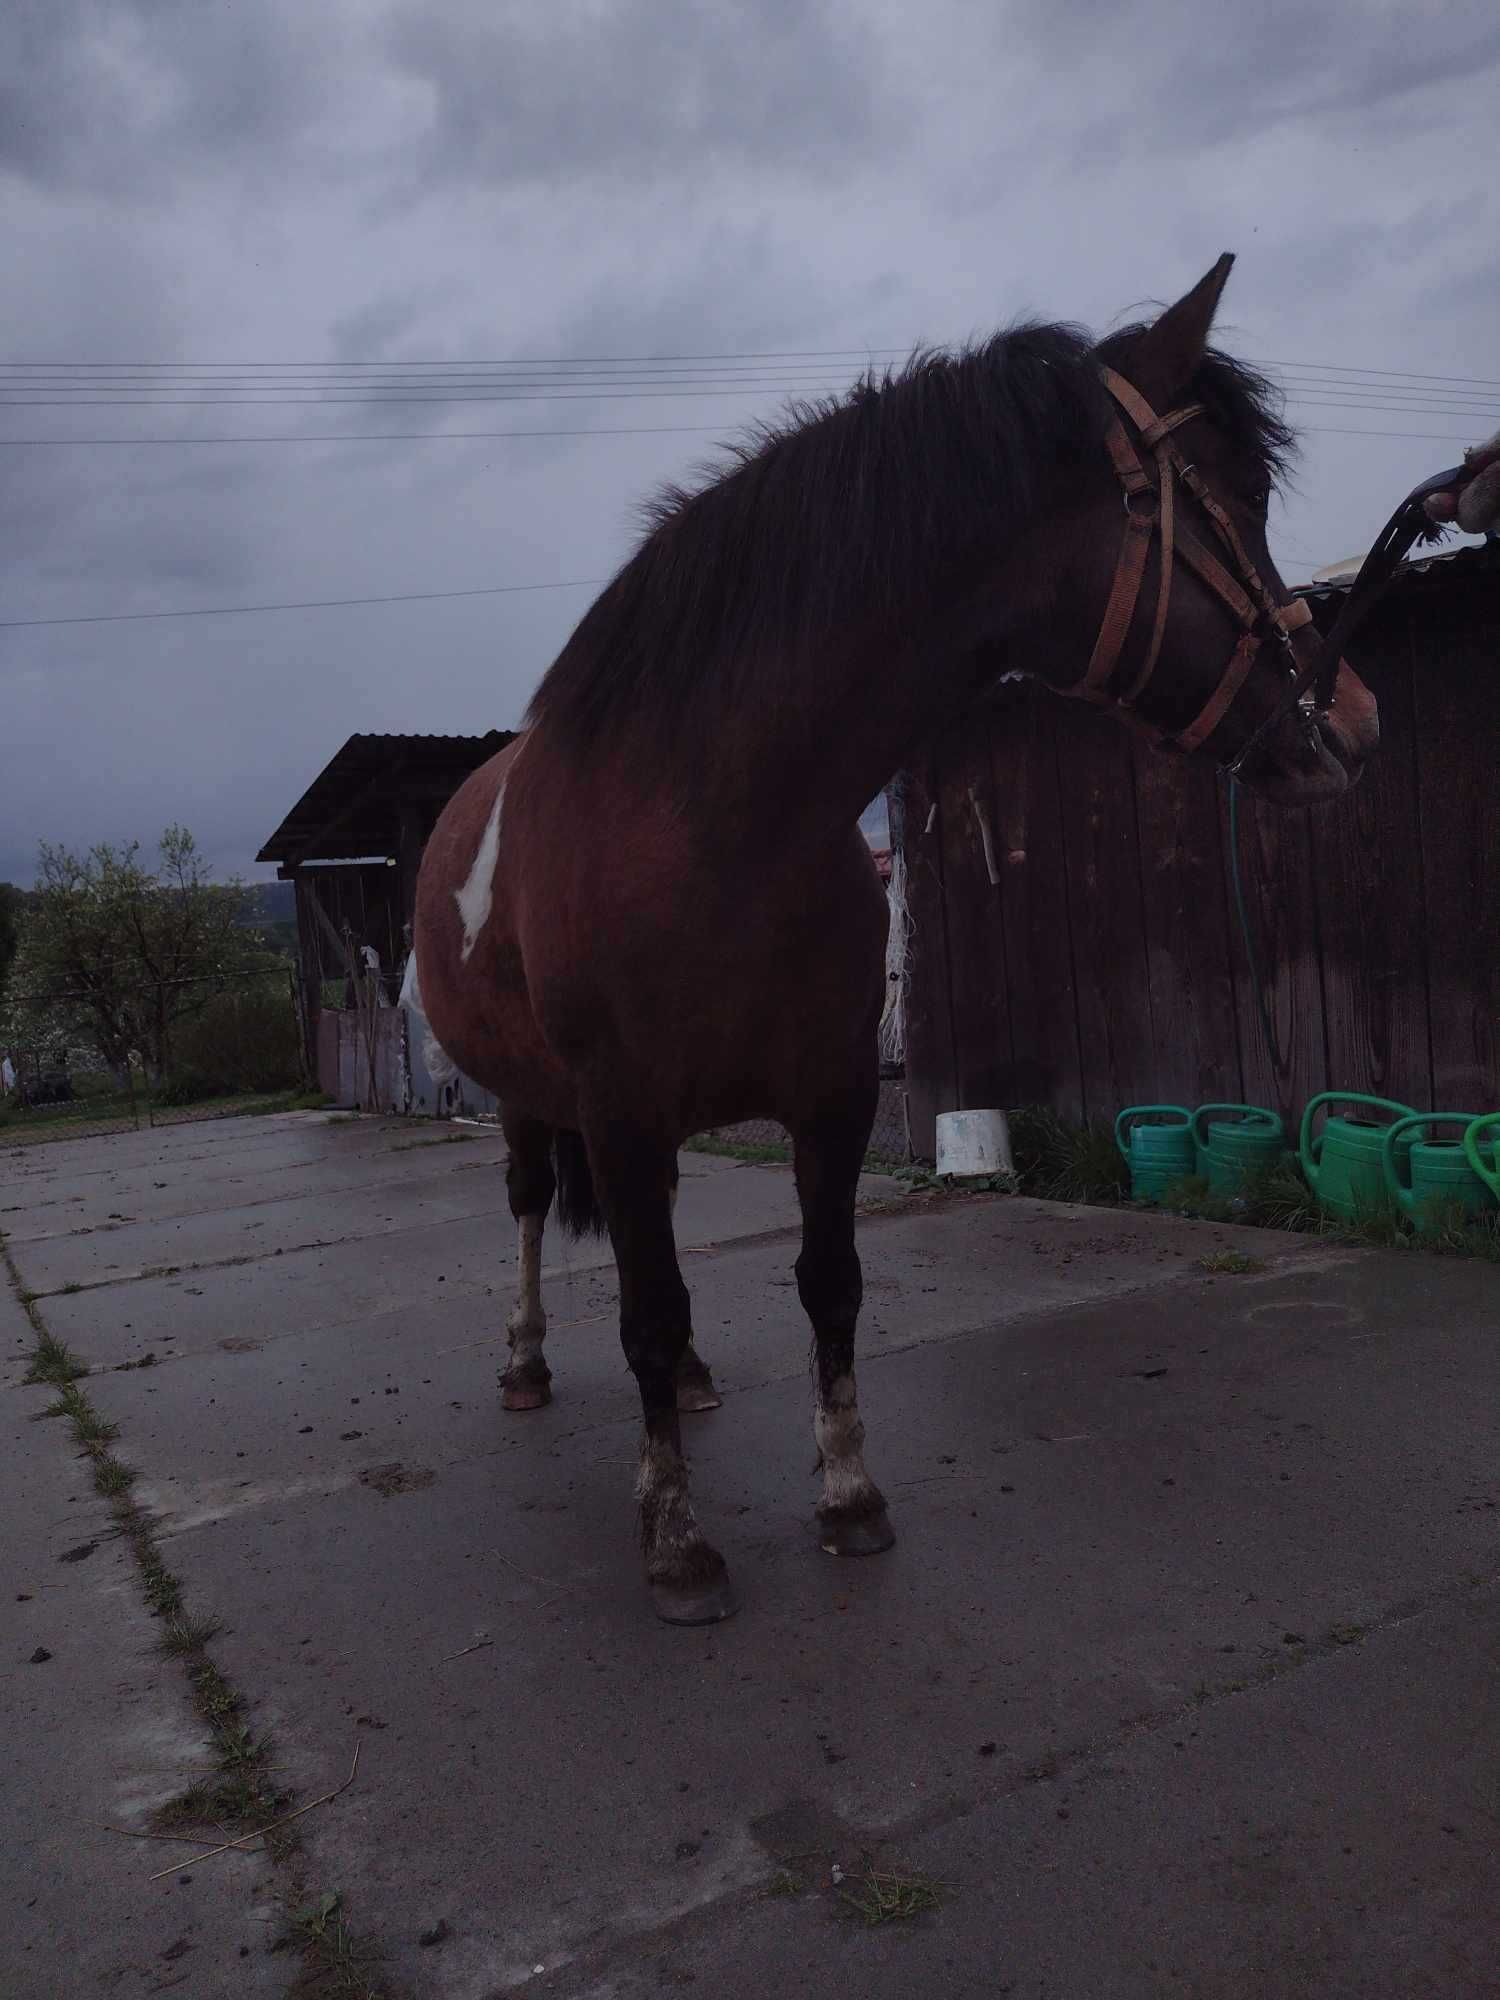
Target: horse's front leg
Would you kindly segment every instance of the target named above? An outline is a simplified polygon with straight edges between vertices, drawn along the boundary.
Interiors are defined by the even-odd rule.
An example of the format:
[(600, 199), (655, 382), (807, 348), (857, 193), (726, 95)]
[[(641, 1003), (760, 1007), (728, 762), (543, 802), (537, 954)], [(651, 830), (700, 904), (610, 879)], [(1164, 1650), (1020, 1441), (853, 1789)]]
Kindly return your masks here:
[(703, 1536), (692, 1506), (678, 1414), (683, 1365), (691, 1350), (690, 1302), (677, 1260), (670, 1216), (674, 1152), (615, 1118), (592, 1120), (585, 1129), (595, 1186), (608, 1224), (619, 1273), (622, 1346), (641, 1393), (644, 1427), (637, 1492), (646, 1574), (655, 1610), (667, 1623), (706, 1624), (728, 1617), (737, 1608), (722, 1557)]
[(822, 1547), (831, 1554), (872, 1555), (890, 1547), (895, 1539), (883, 1496), (867, 1471), (863, 1457), (865, 1434), (858, 1406), (854, 1366), (855, 1329), (862, 1299), (862, 1273), (853, 1235), (857, 1182), (873, 1122), (878, 1088), (874, 1083), (824, 1098), (813, 1113), (793, 1127), (796, 1181), (803, 1214), (803, 1243), (796, 1267), (799, 1293), (814, 1332), (815, 1432), (824, 1489), (817, 1509)]

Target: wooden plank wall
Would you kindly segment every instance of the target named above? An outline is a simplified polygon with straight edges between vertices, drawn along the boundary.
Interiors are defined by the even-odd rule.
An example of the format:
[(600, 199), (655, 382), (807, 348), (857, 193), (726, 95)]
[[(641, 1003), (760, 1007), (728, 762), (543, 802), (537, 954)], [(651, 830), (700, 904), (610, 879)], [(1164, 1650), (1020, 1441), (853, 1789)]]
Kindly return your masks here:
[(930, 1157), (938, 1110), (1044, 1102), (1071, 1119), (1105, 1120), (1131, 1101), (1253, 1101), (1294, 1116), (1317, 1090), (1350, 1087), (1432, 1109), (1500, 1109), (1500, 599), (1496, 566), (1484, 560), (1413, 576), (1360, 642), (1360, 668), (1381, 703), (1383, 749), (1348, 797), (1314, 813), (1283, 813), (1241, 794), (1238, 831), (1244, 889), (1280, 1060), (1272, 1062), (1233, 898), (1227, 788), (1209, 767), (1152, 751), (1103, 714), (1021, 683), (1002, 687), (984, 712), (937, 742), (921, 770), (908, 774), (901, 825), (914, 927), (907, 1072), (914, 1146)]

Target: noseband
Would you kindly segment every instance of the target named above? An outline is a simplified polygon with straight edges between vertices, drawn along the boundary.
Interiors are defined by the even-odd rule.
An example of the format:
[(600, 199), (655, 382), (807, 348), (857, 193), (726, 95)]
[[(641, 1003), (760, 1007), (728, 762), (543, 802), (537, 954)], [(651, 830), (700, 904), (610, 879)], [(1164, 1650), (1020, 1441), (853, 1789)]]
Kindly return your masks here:
[[(1201, 403), (1186, 404), (1159, 417), (1133, 386), (1111, 368), (1100, 370), (1105, 388), (1137, 432), (1142, 452), (1137, 451), (1119, 414), (1111, 419), (1105, 441), (1124, 492), (1126, 527), (1108, 603), (1084, 678), (1064, 692), (1115, 708), (1160, 743), (1173, 742), (1187, 752), (1199, 748), (1225, 718), (1248, 677), (1261, 644), (1270, 636), (1291, 650), (1293, 632), (1311, 622), (1311, 612), (1301, 599), (1281, 605), (1255, 569), (1231, 518), (1173, 442), (1172, 433), (1205, 410)], [(1162, 733), (1133, 713), (1157, 666), (1167, 621), (1175, 561), (1182, 559), (1223, 602), (1241, 631), (1224, 673), (1198, 714), (1181, 730)], [(1161, 551), (1155, 619), (1144, 661), (1128, 686), (1116, 693), (1110, 686), (1134, 620), (1152, 538), (1160, 530)], [(1216, 555), (1177, 517), (1175, 489), (1178, 482), (1199, 502), (1238, 573), (1238, 582)]]

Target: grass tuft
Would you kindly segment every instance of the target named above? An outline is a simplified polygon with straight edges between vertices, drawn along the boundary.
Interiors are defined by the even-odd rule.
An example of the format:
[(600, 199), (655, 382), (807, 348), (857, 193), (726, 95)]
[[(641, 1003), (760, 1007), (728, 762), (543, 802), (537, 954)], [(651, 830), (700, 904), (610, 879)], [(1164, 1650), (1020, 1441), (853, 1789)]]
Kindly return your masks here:
[(25, 1379), (28, 1384), (53, 1383), (66, 1386), (87, 1376), (89, 1369), (62, 1340), (47, 1332), (40, 1332)]
[(201, 1651), (221, 1628), (221, 1621), (211, 1615), (189, 1615), (177, 1610), (166, 1617), (163, 1633), (158, 1642), (160, 1649), (169, 1656), (182, 1657)]
[(127, 1493), (134, 1480), (135, 1476), (134, 1470), (107, 1452), (96, 1459), (94, 1471), (94, 1482), (96, 1491), (105, 1498), (115, 1498)]
[(862, 1873), (839, 1890), (840, 1900), (870, 1927), (911, 1920), (940, 1907), (944, 1899), (944, 1886), (935, 1879), (919, 1873), (899, 1870), (876, 1870), (867, 1860)]

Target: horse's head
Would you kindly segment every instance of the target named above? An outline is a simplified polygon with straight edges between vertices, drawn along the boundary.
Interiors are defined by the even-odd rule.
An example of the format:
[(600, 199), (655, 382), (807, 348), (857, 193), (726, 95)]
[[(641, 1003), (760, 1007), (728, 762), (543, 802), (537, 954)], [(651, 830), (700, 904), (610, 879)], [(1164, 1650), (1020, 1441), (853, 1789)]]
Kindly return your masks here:
[[(1273, 566), (1266, 542), (1266, 509), (1291, 439), (1272, 409), (1267, 386), (1251, 371), (1208, 348), (1210, 326), (1233, 259), (1225, 255), (1202, 281), (1151, 325), (1112, 336), (1092, 356), (1104, 386), (1105, 423), (1096, 464), (1077, 474), (1071, 525), (1073, 544), (1038, 670), (1058, 688), (1113, 708), (1165, 747), (1207, 754), (1266, 797), (1282, 805), (1307, 805), (1335, 797), (1355, 781), (1379, 738), (1376, 701), (1348, 666), (1320, 678), (1332, 697), (1316, 708), (1290, 698), (1292, 680), (1317, 660), (1320, 644), (1304, 604), (1291, 598)], [(1090, 660), (1082, 681), (1076, 676), (1079, 657)]]

